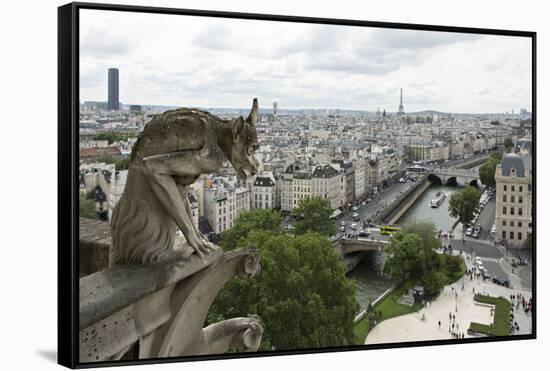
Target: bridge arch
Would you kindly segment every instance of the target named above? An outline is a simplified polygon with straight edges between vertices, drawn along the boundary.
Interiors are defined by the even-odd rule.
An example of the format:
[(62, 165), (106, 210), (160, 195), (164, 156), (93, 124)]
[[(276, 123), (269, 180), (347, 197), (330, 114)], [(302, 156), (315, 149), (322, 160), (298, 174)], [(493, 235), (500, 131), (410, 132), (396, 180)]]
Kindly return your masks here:
[(459, 184), (458, 180), (456, 176), (452, 176), (446, 179), (445, 185), (450, 186), (455, 186), (455, 187), (459, 185)]
[(480, 188), (481, 182), (480, 183), (479, 179), (475, 179), (471, 180), (468, 184), (477, 188)]
[(443, 185), (443, 181), (439, 176), (432, 173), (431, 172), (428, 176), (428, 181), (432, 184), (439, 185)]

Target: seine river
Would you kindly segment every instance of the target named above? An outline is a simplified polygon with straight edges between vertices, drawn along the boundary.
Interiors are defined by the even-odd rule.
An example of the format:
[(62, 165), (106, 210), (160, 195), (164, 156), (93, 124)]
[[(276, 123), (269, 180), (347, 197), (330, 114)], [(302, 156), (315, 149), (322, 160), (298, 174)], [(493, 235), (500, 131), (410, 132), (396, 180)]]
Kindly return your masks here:
[(375, 300), (389, 288), (391, 287), (392, 281), (380, 275), (383, 263), (383, 252), (369, 252), (355, 268), (348, 274), (348, 278), (354, 280), (357, 286), (357, 300), (360, 306), (360, 310), (367, 308), (368, 304)]
[[(431, 185), (418, 200), (399, 221), (399, 225), (414, 219), (424, 220), (429, 219), (435, 224), (437, 228), (446, 231), (450, 230), (455, 221), (448, 213), (448, 203), (451, 194), (459, 190), (461, 188), (447, 186)], [(374, 301), (390, 287), (393, 282), (381, 275), (381, 271), (383, 263), (383, 253), (375, 252), (370, 252), (365, 257), (347, 276), (356, 282), (357, 286), (357, 300), (360, 305), (361, 309), (366, 308), (370, 302)], [(436, 194), (441, 191), (445, 192), (447, 196), (443, 203), (437, 208), (431, 208), (429, 205), (430, 200), (434, 199)]]
[[(421, 220), (431, 220), (436, 225), (437, 229), (440, 229), (444, 231), (450, 231), (456, 219), (451, 218), (448, 213), (448, 205), (451, 194), (461, 189), (460, 188), (448, 186), (431, 185), (419, 199), (407, 212), (399, 221), (399, 224), (403, 224), (408, 221), (416, 219)], [(443, 203), (437, 208), (431, 208), (429, 205), (431, 200), (435, 198), (437, 193), (441, 191), (446, 193), (446, 197)]]

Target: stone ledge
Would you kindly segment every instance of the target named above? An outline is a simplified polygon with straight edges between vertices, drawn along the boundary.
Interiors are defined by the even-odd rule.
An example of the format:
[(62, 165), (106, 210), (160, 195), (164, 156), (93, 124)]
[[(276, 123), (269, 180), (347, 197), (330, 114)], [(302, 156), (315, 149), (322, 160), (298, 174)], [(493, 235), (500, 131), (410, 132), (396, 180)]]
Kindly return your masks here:
[(84, 277), (80, 279), (80, 311), (79, 324), (81, 330), (150, 294), (181, 280), (211, 265), (224, 256), (222, 249), (217, 249), (212, 254), (204, 256), (204, 261), (194, 254), (189, 258), (154, 264), (141, 265), (121, 265), (106, 269)]
[(110, 223), (86, 218), (79, 218), (79, 277), (83, 277), (96, 272), (107, 268), (109, 261), (109, 251), (111, 243), (111, 238)]
[(138, 359), (206, 354), (222, 354), (232, 347), (244, 352), (256, 351), (260, 344), (263, 329), (257, 317), (243, 317), (228, 319), (203, 328), (211, 304), (225, 283), (237, 276), (243, 279), (250, 279), (260, 272), (260, 257), (256, 249), (252, 246), (225, 253), (219, 248), (202, 260), (195, 255), (189, 258), (147, 265), (128, 265), (116, 266), (80, 279), (81, 289), (80, 343), (79, 349), (81, 362), (92, 362), (123, 359)]

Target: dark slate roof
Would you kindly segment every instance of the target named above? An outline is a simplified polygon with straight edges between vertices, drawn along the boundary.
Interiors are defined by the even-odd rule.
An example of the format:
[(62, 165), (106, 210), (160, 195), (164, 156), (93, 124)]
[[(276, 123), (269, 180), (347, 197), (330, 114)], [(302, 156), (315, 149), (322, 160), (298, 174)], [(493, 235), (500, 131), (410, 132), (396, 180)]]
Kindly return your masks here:
[(510, 176), (511, 169), (516, 169), (516, 175), (520, 177), (525, 177), (525, 169), (532, 169), (532, 160), (531, 156), (521, 156), (515, 153), (505, 154), (502, 160), (501, 164), (502, 176)]
[(340, 168), (344, 170), (352, 169), (353, 165), (352, 162), (345, 160), (332, 160), (332, 163), (337, 164), (339, 164)]
[(294, 174), (294, 178), (297, 179), (310, 179), (311, 177), (311, 173), (305, 171), (301, 171)]
[(273, 181), (270, 177), (262, 176), (257, 176), (254, 183), (254, 186), (270, 187), (275, 186), (274, 182)]
[(338, 176), (338, 171), (328, 164), (323, 164), (325, 165), (317, 165), (314, 170), (312, 176), (315, 178), (330, 178), (336, 176)]
[(214, 232), (207, 218), (203, 216), (199, 218), (199, 230), (205, 235), (207, 235)]
[(295, 173), (301, 171), (308, 171), (308, 165), (306, 164), (299, 163), (295, 163), (290, 165), (286, 168), (285, 173), (290, 174)]

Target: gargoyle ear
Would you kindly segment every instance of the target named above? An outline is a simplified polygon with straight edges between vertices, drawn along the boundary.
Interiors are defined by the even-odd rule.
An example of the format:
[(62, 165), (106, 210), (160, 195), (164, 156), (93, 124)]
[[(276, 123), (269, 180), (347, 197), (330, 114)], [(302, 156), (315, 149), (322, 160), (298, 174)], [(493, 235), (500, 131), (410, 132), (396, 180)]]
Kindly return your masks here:
[(242, 116), (239, 116), (233, 123), (233, 130), (232, 128), (233, 139), (236, 140), (238, 135), (242, 132), (245, 124), (244, 120)]
[(258, 106), (258, 102), (257, 98), (254, 98), (253, 101), (253, 106), (249, 115), (246, 120), (246, 122), (252, 125), (255, 125), (257, 121), (258, 113), (259, 109)]

